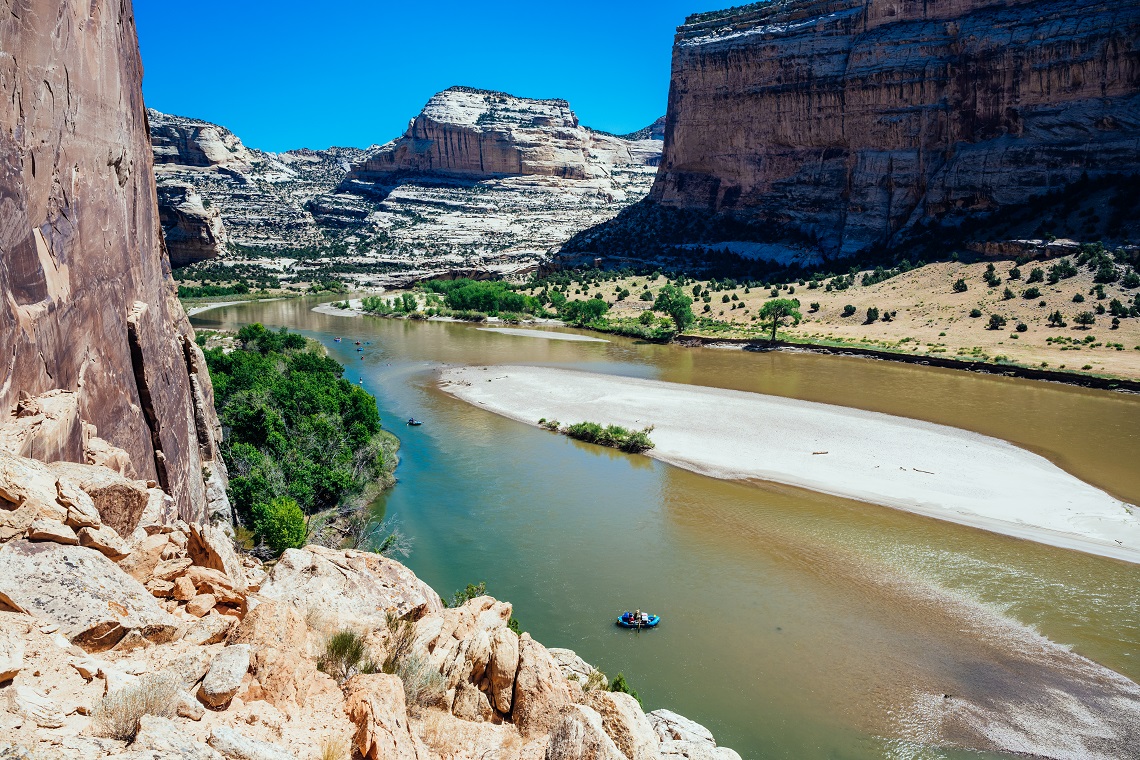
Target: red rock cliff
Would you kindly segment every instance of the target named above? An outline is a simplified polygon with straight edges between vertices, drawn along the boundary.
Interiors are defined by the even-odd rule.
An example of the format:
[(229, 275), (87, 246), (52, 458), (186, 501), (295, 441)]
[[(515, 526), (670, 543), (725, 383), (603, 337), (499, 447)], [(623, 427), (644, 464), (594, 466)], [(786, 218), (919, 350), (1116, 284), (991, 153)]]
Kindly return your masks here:
[(851, 253), (874, 245), (896, 243), (914, 223), (998, 209), (1075, 180), (1083, 173), (1140, 171), (1140, 4), (1128, 0), (794, 0), (764, 3), (690, 17), (676, 32), (663, 161), (651, 198), (670, 206), (737, 212), (818, 237), (825, 252)]
[[(57, 388), (78, 392), (79, 417), (97, 427), (99, 437), (126, 451), (138, 476), (155, 480), (174, 497), (184, 518), (201, 519), (211, 507), (221, 511), (223, 467), (215, 460), (217, 427), (209, 380), (189, 325), (174, 295), (159, 224), (149, 136), (141, 91), (142, 70), (130, 0), (91, 2), (72, 0), (0, 0), (0, 419), (11, 414), (21, 393), (35, 395)], [(204, 467), (215, 475), (204, 480)]]

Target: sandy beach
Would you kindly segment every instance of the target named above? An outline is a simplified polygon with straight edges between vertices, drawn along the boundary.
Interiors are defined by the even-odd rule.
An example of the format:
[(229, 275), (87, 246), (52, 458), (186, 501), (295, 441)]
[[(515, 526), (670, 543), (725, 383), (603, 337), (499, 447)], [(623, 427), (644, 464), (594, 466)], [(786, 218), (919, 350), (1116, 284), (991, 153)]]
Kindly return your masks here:
[(588, 342), (610, 342), (604, 339), (578, 334), (520, 328), (499, 328), (477, 328), (482, 332), (490, 332), (537, 339)]
[(447, 368), (441, 375), (441, 388), (456, 397), (493, 412), (534, 426), (541, 417), (569, 424), (586, 420), (638, 429), (652, 425), (655, 447), (648, 455), (674, 465), (717, 478), (765, 480), (900, 509), (1052, 545), (1140, 563), (1140, 516), (1135, 509), (1069, 474), (1042, 457), (1001, 440), (955, 428), (856, 409), (743, 392), (549, 368), (512, 366)]

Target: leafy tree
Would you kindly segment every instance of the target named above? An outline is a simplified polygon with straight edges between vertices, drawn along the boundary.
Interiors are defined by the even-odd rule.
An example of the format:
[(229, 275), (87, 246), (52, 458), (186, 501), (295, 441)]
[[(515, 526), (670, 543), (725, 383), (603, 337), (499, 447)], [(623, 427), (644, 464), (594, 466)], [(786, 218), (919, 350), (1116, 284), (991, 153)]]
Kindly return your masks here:
[(999, 330), (1007, 324), (1007, 319), (997, 314), (992, 314), (989, 319), (988, 325), (988, 329), (993, 330)]
[(588, 324), (604, 316), (610, 308), (604, 300), (596, 298), (577, 301), (567, 301), (559, 310), (559, 315), (565, 322), (579, 326)]
[(1050, 314), (1048, 318), (1049, 325), (1053, 327), (1065, 327), (1066, 323), (1061, 312), (1058, 310)]
[(867, 310), (865, 324), (872, 324), (878, 321), (879, 317), (879, 311), (877, 307), (869, 307)]
[(1087, 328), (1088, 327), (1095, 323), (1095, 318), (1094, 313), (1087, 311), (1077, 314), (1074, 318), (1074, 322), (1077, 324)]
[(954, 282), (953, 287), (954, 292), (965, 292), (968, 290), (968, 286), (964, 279), (960, 278)]
[(1044, 282), (1044, 271), (1040, 268), (1036, 267), (1032, 269), (1026, 281), (1029, 284)]
[(254, 527), (256, 534), (262, 537), (276, 555), (289, 548), (301, 548), (306, 542), (306, 524), (304, 514), (295, 500), (288, 497), (277, 497), (266, 502), (255, 504), (253, 509)]
[(665, 285), (659, 292), (653, 305), (653, 310), (666, 314), (674, 321), (677, 331), (681, 332), (696, 320), (691, 308), (693, 301), (675, 286)]
[(800, 302), (796, 299), (776, 299), (765, 302), (759, 313), (759, 318), (763, 321), (768, 321), (771, 325), (771, 341), (775, 342), (777, 329), (784, 326), (786, 320), (790, 318), (794, 324), (799, 324), (803, 317), (799, 310)]

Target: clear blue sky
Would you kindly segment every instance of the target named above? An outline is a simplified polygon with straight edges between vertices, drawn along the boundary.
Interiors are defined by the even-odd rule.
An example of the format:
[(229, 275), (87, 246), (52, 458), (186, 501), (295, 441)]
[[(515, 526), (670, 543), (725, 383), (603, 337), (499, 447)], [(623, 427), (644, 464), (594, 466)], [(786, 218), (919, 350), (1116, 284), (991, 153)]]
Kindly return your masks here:
[(248, 145), (270, 151), (379, 144), (398, 136), (431, 95), (451, 85), (466, 85), (533, 97), (567, 98), (583, 124), (619, 134), (639, 129), (665, 113), (673, 32), (688, 14), (735, 4), (732, 0), (525, 2), (328, 0), (321, 2), (290, 0), (199, 0), (191, 4), (166, 0), (133, 0), (145, 69), (144, 92), (147, 105), (165, 112), (205, 119), (229, 127)]

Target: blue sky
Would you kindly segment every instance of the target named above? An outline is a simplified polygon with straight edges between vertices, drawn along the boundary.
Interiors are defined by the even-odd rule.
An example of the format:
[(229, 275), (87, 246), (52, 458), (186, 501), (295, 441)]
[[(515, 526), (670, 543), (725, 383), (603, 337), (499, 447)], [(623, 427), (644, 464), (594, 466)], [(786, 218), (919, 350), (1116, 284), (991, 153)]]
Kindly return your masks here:
[(433, 93), (456, 84), (499, 90), (528, 97), (566, 97), (584, 125), (617, 133), (632, 132), (665, 113), (673, 33), (687, 14), (735, 4), (730, 0), (663, 0), (656, 2), (454, 2), (450, 0), (383, 2), (351, 0), (253, 2), (246, 0), (199, 0), (191, 4), (159, 0), (135, 0), (134, 7), (145, 69), (144, 94), (148, 105), (161, 111), (213, 121), (231, 129), (248, 145), (270, 151), (381, 143), (398, 136)]

